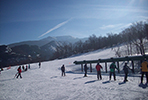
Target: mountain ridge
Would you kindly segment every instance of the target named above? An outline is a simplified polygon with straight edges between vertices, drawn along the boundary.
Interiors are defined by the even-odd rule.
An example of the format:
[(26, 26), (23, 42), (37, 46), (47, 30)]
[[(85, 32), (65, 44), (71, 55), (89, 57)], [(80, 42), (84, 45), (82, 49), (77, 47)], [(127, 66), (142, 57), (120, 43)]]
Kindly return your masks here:
[(26, 44), (29, 45), (36, 45), (40, 47), (43, 46), (52, 41), (63, 42), (63, 43), (66, 42), (74, 44), (76, 42), (80, 40), (84, 41), (87, 39), (85, 38), (81, 38), (83, 39), (73, 37), (68, 35), (66, 36), (61, 36), (51, 37), (51, 36), (44, 38), (40, 40), (31, 40), (25, 41), (14, 43), (8, 45), (9, 47), (13, 47)]

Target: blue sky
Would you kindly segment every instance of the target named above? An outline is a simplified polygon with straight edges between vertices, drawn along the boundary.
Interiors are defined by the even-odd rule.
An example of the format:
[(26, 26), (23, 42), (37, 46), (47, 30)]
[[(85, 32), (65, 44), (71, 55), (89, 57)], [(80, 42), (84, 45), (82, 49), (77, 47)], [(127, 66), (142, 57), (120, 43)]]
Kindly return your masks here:
[(30, 40), (37, 40), (42, 39), (49, 36), (57, 36), (70, 35), (74, 37), (81, 38), (88, 37), (94, 34), (97, 36), (104, 36), (108, 33), (118, 33), (122, 31), (122, 30), (130, 25), (135, 22), (142, 21), (148, 19), (148, 0), (0, 0), (0, 44), (9, 44), (17, 42), (25, 41)]

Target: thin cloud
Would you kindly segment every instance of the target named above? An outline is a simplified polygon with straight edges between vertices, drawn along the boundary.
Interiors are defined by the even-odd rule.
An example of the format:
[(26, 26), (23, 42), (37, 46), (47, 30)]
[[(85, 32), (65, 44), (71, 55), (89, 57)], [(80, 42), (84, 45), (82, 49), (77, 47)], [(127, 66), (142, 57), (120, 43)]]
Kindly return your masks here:
[(105, 29), (112, 28), (116, 27), (113, 25), (105, 25), (107, 26), (103, 25), (103, 26), (99, 28), (103, 30)]
[(61, 23), (60, 23), (46, 32), (38, 37), (39, 38), (40, 38), (49, 33), (61, 27), (70, 21), (72, 18), (71, 18), (67, 20)]
[(109, 29), (121, 26), (123, 24), (117, 24), (113, 25), (104, 25), (101, 27), (100, 28), (100, 29), (105, 30), (105, 29)]

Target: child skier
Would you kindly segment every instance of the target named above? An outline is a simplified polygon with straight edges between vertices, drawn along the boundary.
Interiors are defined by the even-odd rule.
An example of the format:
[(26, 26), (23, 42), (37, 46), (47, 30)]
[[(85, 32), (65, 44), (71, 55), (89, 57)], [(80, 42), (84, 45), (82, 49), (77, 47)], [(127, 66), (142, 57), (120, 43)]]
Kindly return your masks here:
[(26, 65), (25, 71), (29, 70), (28, 69), (28, 66)]
[(28, 64), (28, 68), (30, 69), (30, 64)]
[(25, 70), (25, 68), (23, 64), (22, 68), (24, 72)]

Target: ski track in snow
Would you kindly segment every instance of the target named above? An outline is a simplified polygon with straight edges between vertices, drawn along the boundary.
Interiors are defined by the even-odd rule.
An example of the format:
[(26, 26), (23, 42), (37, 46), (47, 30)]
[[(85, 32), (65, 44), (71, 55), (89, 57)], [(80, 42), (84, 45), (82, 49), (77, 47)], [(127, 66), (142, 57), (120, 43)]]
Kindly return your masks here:
[[(110, 80), (112, 81), (108, 81), (109, 77), (109, 73), (102, 73), (102, 80), (97, 80), (96, 72), (90, 73), (88, 69), (88, 77), (83, 77), (84, 73), (80, 71), (76, 71), (75, 72), (75, 68), (80, 70), (80, 65), (75, 65), (72, 63), (76, 60), (85, 60), (96, 59), (113, 57), (114, 53), (108, 49), (105, 50), (101, 51), (97, 51), (81, 55), (81, 56), (72, 57), (64, 59), (45, 62), (42, 63), (41, 68), (38, 68), (38, 63), (31, 64), (31, 69), (28, 69), (28, 71), (22, 73), (22, 79), (18, 78), (18, 79), (14, 78), (14, 76), (17, 72), (17, 70), (18, 66), (14, 66), (9, 70), (4, 69), (4, 70), (0, 75), (0, 100), (148, 100), (148, 86), (147, 88), (143, 88), (139, 87), (140, 79), (139, 74), (132, 75), (136, 77), (128, 77), (128, 82), (123, 84), (123, 80), (124, 76), (119, 75), (118, 73), (116, 77), (117, 79), (116, 81)], [(62, 77), (61, 74), (60, 68), (64, 63), (66, 67), (66, 72), (67, 72), (65, 77)], [(95, 67), (93, 64), (93, 68)]]

